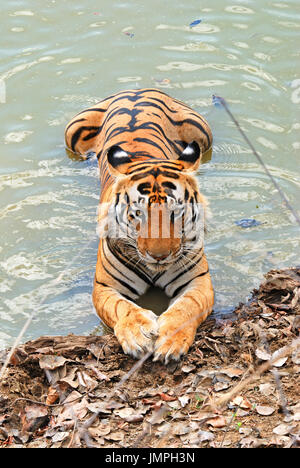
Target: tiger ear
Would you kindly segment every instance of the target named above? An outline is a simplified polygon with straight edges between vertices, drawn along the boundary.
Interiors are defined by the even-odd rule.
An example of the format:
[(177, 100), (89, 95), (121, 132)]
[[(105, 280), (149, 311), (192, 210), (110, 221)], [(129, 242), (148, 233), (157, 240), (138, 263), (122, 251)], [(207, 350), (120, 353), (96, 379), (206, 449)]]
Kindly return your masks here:
[(107, 154), (107, 158), (111, 174), (115, 176), (120, 176), (120, 174), (126, 174), (128, 168), (128, 164), (132, 162), (127, 152), (123, 150), (120, 146), (114, 145), (108, 150)]
[(200, 164), (201, 160), (201, 153), (200, 148), (197, 142), (194, 141), (188, 144), (187, 144), (185, 148), (177, 160), (184, 164), (184, 171), (186, 171), (191, 172), (197, 170)]

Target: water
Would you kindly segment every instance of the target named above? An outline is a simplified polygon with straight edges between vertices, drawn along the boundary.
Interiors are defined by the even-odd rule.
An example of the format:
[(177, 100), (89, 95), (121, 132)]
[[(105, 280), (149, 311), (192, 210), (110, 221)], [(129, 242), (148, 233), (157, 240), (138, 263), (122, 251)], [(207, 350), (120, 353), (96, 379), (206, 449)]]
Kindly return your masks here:
[[(300, 9), (298, 0), (284, 2), (263, 0), (224, 2), (220, 0), (200, 1), (193, 0), (180, 4), (169, 0), (146, 2), (136, 0), (111, 2), (65, 1), (12, 0), (2, 4), (1, 27), (0, 101), (1, 126), (0, 191), (0, 348), (11, 344), (32, 310), (38, 312), (24, 339), (36, 337), (42, 334), (91, 333), (100, 322), (94, 314), (91, 299), (92, 284), (97, 252), (96, 212), (99, 190), (97, 167), (94, 162), (71, 159), (64, 150), (63, 127), (73, 115), (108, 95), (123, 89), (149, 87), (157, 87), (187, 103), (205, 116), (211, 124), (214, 136), (213, 158), (203, 164), (198, 178), (202, 191), (210, 201), (211, 217), (206, 243), (206, 250), (216, 292), (215, 314), (225, 313), (247, 297), (269, 269), (299, 264), (299, 231), (270, 182), (224, 111), (212, 104), (212, 94), (223, 96), (294, 207), (299, 210), (300, 169), (298, 156), (300, 147), (300, 78), (299, 65)], [(234, 224), (243, 218), (253, 218), (262, 223), (246, 230)], [(65, 270), (65, 275), (54, 288), (51, 283)], [(200, 23), (193, 28), (188, 25), (199, 18)], [(45, 294), (50, 294), (44, 304), (39, 305)]]

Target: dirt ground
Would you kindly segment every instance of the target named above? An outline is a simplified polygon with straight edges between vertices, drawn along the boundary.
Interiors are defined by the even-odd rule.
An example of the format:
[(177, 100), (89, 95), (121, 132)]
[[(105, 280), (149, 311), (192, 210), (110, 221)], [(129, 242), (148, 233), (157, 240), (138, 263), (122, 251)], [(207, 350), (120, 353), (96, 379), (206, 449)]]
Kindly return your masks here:
[[(139, 362), (124, 355), (114, 336), (45, 336), (21, 345), (14, 353), (0, 387), (0, 447), (33, 447), (37, 448), (84, 447), (173, 447), (177, 448), (200, 447), (231, 447), (235, 448), (278, 447), (296, 448), (300, 446), (300, 413), (299, 390), (300, 355), (299, 348), (300, 312), (300, 269), (270, 270), (259, 289), (255, 291), (247, 304), (240, 304), (231, 316), (221, 319), (209, 318), (199, 329), (195, 342), (187, 356), (179, 363), (172, 363), (167, 366), (147, 360)], [(0, 356), (0, 364), (4, 362), (8, 352), (4, 350)]]

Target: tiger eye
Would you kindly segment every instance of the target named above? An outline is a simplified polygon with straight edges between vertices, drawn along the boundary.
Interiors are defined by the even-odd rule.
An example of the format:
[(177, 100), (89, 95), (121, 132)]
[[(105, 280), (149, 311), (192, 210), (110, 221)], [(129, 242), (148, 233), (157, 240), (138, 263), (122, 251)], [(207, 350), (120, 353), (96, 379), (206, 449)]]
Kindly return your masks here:
[(142, 213), (141, 210), (136, 210), (136, 214), (137, 216), (141, 216)]

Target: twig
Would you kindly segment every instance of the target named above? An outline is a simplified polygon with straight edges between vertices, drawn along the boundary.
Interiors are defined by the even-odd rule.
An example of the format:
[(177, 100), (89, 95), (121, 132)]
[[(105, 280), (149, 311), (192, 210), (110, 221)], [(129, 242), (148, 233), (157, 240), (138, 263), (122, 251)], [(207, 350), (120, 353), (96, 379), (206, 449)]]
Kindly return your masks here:
[(219, 96), (213, 96), (213, 98), (217, 100), (223, 107), (238, 130), (248, 145), (259, 162), (262, 166), (265, 172), (270, 179), (283, 201), (286, 206), (292, 214), (297, 224), (300, 226), (300, 217), (296, 211), (291, 205), (287, 197), (271, 173), (261, 157), (258, 153), (249, 139), (241, 127), (239, 123), (229, 108), (228, 104), (227, 104), (225, 99)]
[[(237, 407), (236, 408), (227, 426), (226, 431), (224, 431), (224, 433), (220, 446), (221, 449), (223, 446), (223, 445), (225, 438), (226, 434), (229, 430), (232, 423), (237, 413), (237, 412), (240, 408), (243, 401), (241, 400)], [(245, 378), (248, 373), (249, 373), (250, 369), (251, 368), (248, 368), (242, 378), (240, 382), (241, 383)]]
[(271, 368), (278, 360), (286, 356), (288, 356), (296, 349), (300, 347), (300, 338), (295, 338), (289, 346), (286, 346), (279, 351), (275, 356), (271, 357), (271, 359), (262, 364), (245, 380), (240, 382), (231, 390), (215, 401), (212, 407), (220, 407), (225, 404), (232, 399), (232, 397), (241, 391), (245, 387), (250, 384)]
[[(18, 398), (11, 403), (11, 404), (6, 407), (9, 408), (19, 401), (25, 401), (38, 405), (45, 406), (51, 408), (60, 407), (62, 406), (71, 404), (81, 399), (90, 393), (90, 391), (86, 391), (79, 396), (69, 401), (55, 404), (48, 404), (48, 403), (35, 400), (28, 398), (22, 397)], [(93, 390), (97, 390), (98, 386), (93, 389)]]
[[(290, 413), (287, 407), (287, 401), (285, 397), (284, 391), (280, 380), (280, 377), (276, 369), (274, 367), (271, 369), (271, 373), (273, 374), (280, 401), (281, 401), (281, 407), (283, 411), (286, 416), (290, 416)], [(257, 331), (265, 348), (267, 352), (271, 355), (270, 347), (265, 335), (262, 330), (259, 326), (258, 324), (253, 324), (253, 325)]]

